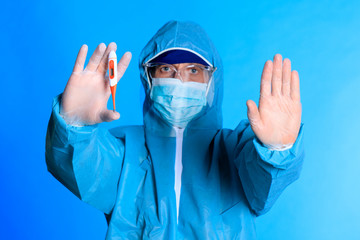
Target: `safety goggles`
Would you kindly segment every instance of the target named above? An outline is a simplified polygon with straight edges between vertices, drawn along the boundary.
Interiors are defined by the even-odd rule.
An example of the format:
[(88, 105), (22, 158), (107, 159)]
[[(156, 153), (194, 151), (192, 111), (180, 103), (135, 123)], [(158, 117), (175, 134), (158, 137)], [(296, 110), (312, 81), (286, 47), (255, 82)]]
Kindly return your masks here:
[[(151, 78), (175, 78), (179, 79), (184, 82), (191, 82), (208, 83), (216, 69), (210, 66), (205, 66), (201, 64), (188, 63), (182, 64), (178, 64), (154, 63), (146, 63), (142, 65), (146, 68), (145, 69)], [(177, 66), (182, 65), (180, 68)]]

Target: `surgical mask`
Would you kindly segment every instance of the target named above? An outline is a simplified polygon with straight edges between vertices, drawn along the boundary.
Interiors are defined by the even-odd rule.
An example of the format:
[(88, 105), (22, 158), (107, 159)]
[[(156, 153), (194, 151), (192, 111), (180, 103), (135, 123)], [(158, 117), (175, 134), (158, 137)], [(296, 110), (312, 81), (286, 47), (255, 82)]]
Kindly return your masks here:
[(167, 122), (176, 127), (185, 128), (188, 123), (199, 113), (206, 104), (206, 100), (207, 84), (195, 82), (182, 82), (181, 80), (174, 78), (153, 78), (150, 96), (153, 101), (154, 107)]

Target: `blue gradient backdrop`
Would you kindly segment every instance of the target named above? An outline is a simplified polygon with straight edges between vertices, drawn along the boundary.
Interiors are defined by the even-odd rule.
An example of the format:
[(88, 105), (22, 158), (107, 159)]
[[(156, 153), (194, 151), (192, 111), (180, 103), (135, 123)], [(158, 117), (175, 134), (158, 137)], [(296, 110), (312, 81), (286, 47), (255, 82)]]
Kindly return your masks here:
[(134, 57), (128, 70), (118, 86), (117, 105), (122, 117), (118, 121), (102, 126), (109, 127), (121, 125), (142, 123), (142, 93), (137, 66), (138, 56), (142, 48), (160, 26), (171, 19), (190, 20), (200, 23), (212, 38), (222, 57), (225, 66), (224, 127), (233, 128), (246, 116), (246, 99), (258, 100), (261, 71), (264, 63), (278, 53), (291, 59), (293, 67), (300, 72), (303, 115), (306, 132), (306, 159), (300, 179), (286, 189), (270, 212), (257, 219), (258, 240), (346, 239), (351, 240), (360, 239), (360, 149), (358, 142), (360, 131), (360, 70), (360, 2), (355, 0), (343, 1), (306, 0), (300, 1), (184, 1), (180, 2), (164, 1), (49, 1), (35, 0), (31, 1), (3, 1), (0, 12), (1, 30), (0, 146), (1, 150), (0, 161), (0, 239), (103, 239), (107, 228), (105, 219), (101, 213), (77, 199), (47, 172), (44, 155), (47, 123), (50, 115), (52, 98), (62, 92), (71, 73), (77, 52), (82, 44), (87, 43), (91, 54), (100, 42), (109, 43), (114, 40), (118, 45), (118, 54), (131, 50)]

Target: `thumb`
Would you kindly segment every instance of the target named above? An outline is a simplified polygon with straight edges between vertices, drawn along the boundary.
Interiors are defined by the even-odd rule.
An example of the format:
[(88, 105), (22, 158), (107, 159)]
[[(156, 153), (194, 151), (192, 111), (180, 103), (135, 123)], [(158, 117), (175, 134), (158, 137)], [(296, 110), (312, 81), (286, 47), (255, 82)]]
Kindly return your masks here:
[(120, 118), (120, 113), (116, 112), (115, 111), (106, 109), (106, 110), (103, 111), (100, 115), (101, 121), (104, 122), (110, 122), (114, 120), (116, 120)]
[(261, 123), (260, 113), (259, 112), (257, 106), (255, 102), (251, 100), (249, 100), (246, 102), (247, 108), (247, 115), (249, 120), (252, 127), (259, 128)]

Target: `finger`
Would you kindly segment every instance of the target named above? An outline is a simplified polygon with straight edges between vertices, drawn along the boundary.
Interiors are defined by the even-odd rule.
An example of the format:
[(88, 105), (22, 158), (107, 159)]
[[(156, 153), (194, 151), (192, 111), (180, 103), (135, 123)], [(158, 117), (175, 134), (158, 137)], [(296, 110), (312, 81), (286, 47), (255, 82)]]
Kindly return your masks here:
[(79, 72), (83, 71), (86, 58), (88, 50), (88, 47), (85, 43), (80, 49), (78, 53), (77, 57), (73, 70), (73, 72)]
[(253, 130), (261, 127), (261, 121), (260, 114), (255, 102), (251, 100), (249, 100), (246, 102), (248, 110), (247, 111), (248, 118), (252, 127), (253, 127)]
[(97, 68), (97, 71), (102, 74), (105, 74), (107, 70), (108, 58), (110, 51), (112, 51), (112, 50), (116, 52), (117, 48), (117, 46), (115, 42), (111, 42), (108, 46), (105, 52), (102, 57), (100, 62)]
[(286, 96), (290, 96), (290, 90), (291, 72), (291, 62), (290, 60), (286, 58), (283, 63), (282, 81), (282, 94)]
[(86, 65), (86, 70), (91, 71), (95, 71), (97, 68), (100, 62), (106, 48), (106, 45), (103, 43), (102, 43), (98, 45), (98, 46), (95, 50), (89, 61), (87, 67)]
[(291, 98), (296, 101), (300, 101), (300, 86), (299, 75), (297, 71), (292, 71), (291, 76)]
[(272, 78), (272, 95), (279, 95), (281, 94), (281, 90), (282, 80), (281, 82), (282, 74), (282, 57), (280, 54), (276, 54), (274, 57), (273, 69)]
[(267, 96), (271, 95), (271, 81), (273, 64), (272, 61), (268, 60), (265, 64), (263, 70), (261, 78), (260, 93), (261, 96)]
[(114, 120), (116, 120), (120, 118), (120, 114), (119, 113), (112, 110), (107, 110), (107, 109), (103, 111), (100, 115), (101, 121), (104, 122), (110, 122)]
[(118, 77), (117, 81), (119, 81), (122, 77), (130, 63), (132, 56), (131, 52), (126, 52), (122, 57), (118, 63), (117, 68), (118, 73)]

